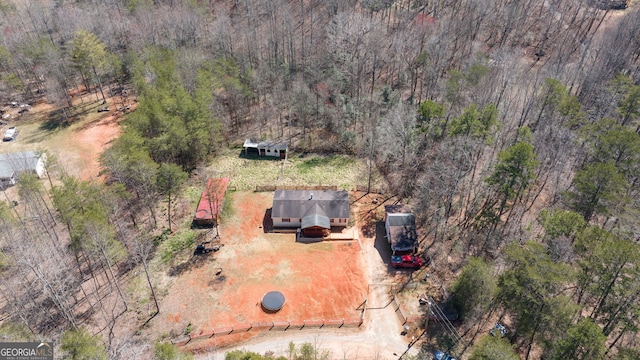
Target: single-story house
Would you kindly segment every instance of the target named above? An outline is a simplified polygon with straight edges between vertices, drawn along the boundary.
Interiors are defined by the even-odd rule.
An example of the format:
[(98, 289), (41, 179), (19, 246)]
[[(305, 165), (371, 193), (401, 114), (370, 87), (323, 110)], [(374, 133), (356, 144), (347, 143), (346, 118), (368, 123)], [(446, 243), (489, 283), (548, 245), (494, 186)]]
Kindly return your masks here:
[(215, 225), (218, 220), (221, 211), (224, 198), (229, 182), (229, 178), (209, 178), (207, 182), (206, 186), (201, 195), (193, 221), (199, 225)]
[(257, 141), (250, 139), (246, 139), (243, 145), (245, 155), (254, 154), (260, 156), (264, 156), (279, 157), (283, 159), (286, 158), (288, 150), (288, 145), (286, 141)]
[(415, 221), (415, 217), (408, 206), (404, 205), (385, 205), (385, 224), (386, 236), (392, 250), (392, 255), (402, 255), (414, 253), (418, 247), (418, 236)]
[(329, 234), (331, 227), (347, 227), (350, 214), (349, 201), (347, 191), (311, 190), (275, 190), (273, 204), (271, 214), (274, 228), (300, 228), (303, 236), (326, 236)]
[(42, 178), (46, 173), (45, 164), (46, 166), (46, 154), (33, 151), (28, 151), (24, 152), (10, 153), (4, 154), (0, 154), (0, 188), (3, 189), (16, 184), (20, 175), (26, 173), (30, 173), (35, 174), (38, 178)]

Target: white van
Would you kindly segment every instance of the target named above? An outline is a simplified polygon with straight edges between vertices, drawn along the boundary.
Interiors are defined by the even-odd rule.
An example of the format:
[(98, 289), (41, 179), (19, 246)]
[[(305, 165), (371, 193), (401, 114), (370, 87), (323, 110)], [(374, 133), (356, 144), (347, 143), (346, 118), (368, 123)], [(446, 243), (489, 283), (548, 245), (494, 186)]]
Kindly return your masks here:
[(15, 139), (17, 135), (17, 130), (15, 126), (9, 128), (5, 131), (3, 140), (6, 141), (10, 141)]

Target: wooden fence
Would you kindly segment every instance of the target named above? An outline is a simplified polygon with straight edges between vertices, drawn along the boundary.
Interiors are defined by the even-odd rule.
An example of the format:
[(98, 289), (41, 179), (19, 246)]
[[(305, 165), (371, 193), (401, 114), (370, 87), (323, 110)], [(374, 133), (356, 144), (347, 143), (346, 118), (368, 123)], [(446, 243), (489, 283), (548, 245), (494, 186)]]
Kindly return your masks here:
[(396, 292), (392, 292), (393, 296), (392, 303), (394, 307), (395, 312), (398, 316), (403, 326), (407, 323), (407, 317), (406, 312), (397, 297)]
[(363, 186), (357, 185), (354, 190), (358, 192), (362, 192), (374, 194), (379, 194), (383, 195), (387, 192), (385, 188), (383, 187), (372, 187), (368, 188), (367, 186)]
[(332, 328), (357, 328), (363, 325), (367, 302), (366, 298), (362, 305), (360, 316), (356, 318), (347, 318), (337, 319), (280, 321), (258, 322), (251, 322), (227, 326), (216, 327), (208, 331), (200, 331), (196, 333), (186, 334), (172, 339), (171, 343), (178, 346), (183, 346), (194, 340), (199, 340), (208, 339), (217, 336), (224, 336), (232, 334), (253, 331), (281, 331), (311, 329)]
[(410, 323), (416, 323), (421, 321), (422, 316), (419, 315), (409, 316), (407, 311), (398, 298), (397, 293), (407, 288), (415, 288), (419, 285), (415, 283), (406, 283), (398, 288), (394, 286), (391, 291), (392, 291), (393, 297), (391, 302), (394, 306), (394, 309), (396, 313), (403, 325)]
[[(238, 324), (230, 326), (224, 326), (216, 327), (208, 331), (202, 331), (195, 333), (186, 334), (172, 339), (171, 343), (179, 346), (183, 346), (193, 341), (208, 339), (214, 337), (225, 336), (237, 333), (253, 331), (285, 331), (309, 329), (336, 328), (357, 328), (363, 325), (367, 309), (368, 299), (365, 299), (363, 303), (358, 308), (361, 312), (359, 318), (354, 318), (311, 320), (276, 321), (260, 322), (251, 322)], [(392, 299), (389, 305), (392, 305), (396, 314), (403, 325), (417, 321), (419, 317), (412, 318), (408, 316), (406, 310), (402, 305), (397, 296), (397, 290), (392, 286)]]
[(326, 190), (335, 191), (338, 189), (337, 186), (331, 185), (333, 186), (323, 186), (319, 185), (315, 186), (287, 186), (265, 185), (263, 186), (256, 186), (255, 192), (272, 192), (278, 190)]
[(239, 333), (253, 331), (284, 331), (310, 329), (333, 328), (356, 328), (362, 326), (365, 317), (361, 316), (360, 318), (324, 320), (279, 321), (259, 322), (253, 322), (213, 328), (211, 331), (206, 332), (202, 331), (188, 334), (172, 339), (171, 343), (178, 346), (183, 346), (193, 341), (208, 339), (217, 336), (224, 336)]
[[(272, 192), (278, 190), (321, 190), (334, 191), (338, 190), (338, 186), (332, 185), (324, 186), (320, 185), (304, 186), (306, 185), (293, 186), (271, 185), (265, 185), (261, 186), (256, 186), (255, 192)], [(357, 185), (351, 190), (353, 191), (384, 195), (388, 190), (384, 187), (373, 187), (369, 188), (366, 186)]]

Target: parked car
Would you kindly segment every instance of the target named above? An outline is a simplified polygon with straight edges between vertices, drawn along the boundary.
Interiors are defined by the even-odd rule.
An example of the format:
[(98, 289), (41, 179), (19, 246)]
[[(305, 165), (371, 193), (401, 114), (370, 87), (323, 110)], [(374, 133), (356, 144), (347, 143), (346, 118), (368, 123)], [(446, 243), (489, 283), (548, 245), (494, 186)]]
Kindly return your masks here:
[(508, 332), (507, 328), (503, 325), (499, 323), (496, 323), (495, 325), (489, 332), (490, 335), (493, 336), (505, 337), (508, 333)]
[(10, 127), (5, 131), (3, 140), (6, 141), (10, 141), (15, 139), (17, 135), (17, 130), (15, 126), (11, 126), (13, 127)]
[(396, 268), (401, 268), (399, 267), (408, 268), (420, 268), (423, 264), (421, 259), (417, 257), (409, 255), (404, 255), (400, 256), (391, 256), (391, 265)]
[(23, 113), (30, 111), (32, 107), (30, 106), (32, 105), (25, 104), (21, 104), (19, 105), (20, 109), (19, 108), (18, 113), (22, 114)]
[(456, 358), (455, 358), (449, 354), (443, 352), (439, 350), (438, 350), (434, 352), (433, 360), (456, 360)]

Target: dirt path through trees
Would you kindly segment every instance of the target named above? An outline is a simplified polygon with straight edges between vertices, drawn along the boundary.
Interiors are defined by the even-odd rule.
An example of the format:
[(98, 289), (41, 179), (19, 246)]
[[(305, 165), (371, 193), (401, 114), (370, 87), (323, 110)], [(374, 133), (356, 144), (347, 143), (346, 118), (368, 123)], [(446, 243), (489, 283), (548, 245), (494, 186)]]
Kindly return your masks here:
[(75, 168), (78, 172), (78, 177), (83, 180), (92, 180), (99, 176), (100, 171), (99, 156), (112, 141), (118, 137), (121, 131), (119, 124), (120, 118), (111, 114), (105, 117), (81, 127), (74, 132), (70, 140), (76, 145), (73, 146), (74, 152), (73, 156), (77, 156), (79, 162), (82, 166)]

